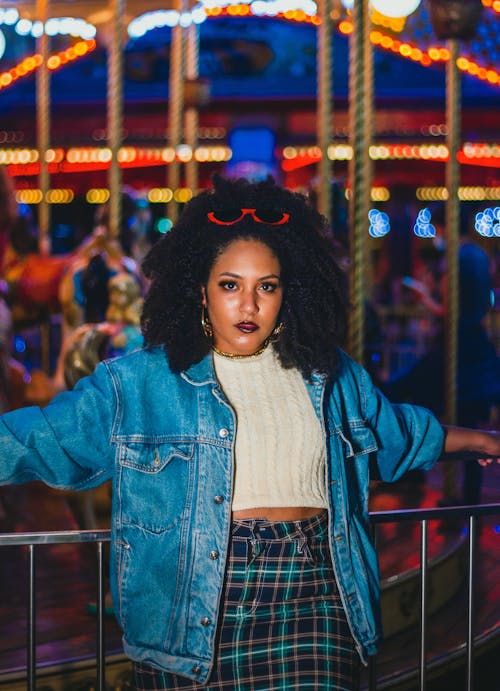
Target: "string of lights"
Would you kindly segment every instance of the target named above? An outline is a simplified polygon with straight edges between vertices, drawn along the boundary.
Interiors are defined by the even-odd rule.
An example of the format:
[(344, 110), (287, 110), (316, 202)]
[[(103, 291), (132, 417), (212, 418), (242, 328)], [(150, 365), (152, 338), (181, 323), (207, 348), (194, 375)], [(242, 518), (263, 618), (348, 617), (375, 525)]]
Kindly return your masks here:
[[(50, 55), (47, 61), (47, 67), (51, 70), (56, 70), (68, 63), (72, 62), (84, 56), (96, 48), (96, 41), (93, 39), (89, 40), (79, 41), (66, 50)], [(42, 62), (42, 58), (40, 54), (35, 54), (25, 58), (19, 63), (8, 71), (0, 72), (0, 90), (7, 88), (12, 85), (19, 79), (30, 74), (40, 66)]]
[[(310, 23), (316, 25), (320, 23), (316, 3), (311, 0), (257, 0), (235, 3), (225, 0), (206, 0), (188, 11), (162, 10), (147, 12), (131, 21), (128, 27), (128, 33), (131, 38), (137, 38), (154, 29), (162, 27), (186, 26), (203, 23), (207, 18), (230, 16), (276, 17), (289, 21)], [(426, 50), (376, 29), (370, 33), (372, 43), (382, 49), (397, 53), (404, 58), (417, 62), (427, 67), (435, 63), (446, 62), (451, 58), (447, 47), (432, 46)], [(89, 43), (96, 36), (96, 27), (82, 19), (66, 17), (50, 19), (46, 24), (46, 33), (53, 36), (58, 34), (83, 37), (85, 43)], [(39, 36), (43, 30), (42, 22), (22, 19), (14, 8), (0, 9), (0, 24), (12, 25), (19, 35)], [(482, 66), (471, 56), (463, 55), (456, 61), (460, 70), (493, 85), (500, 85), (500, 72), (493, 67)], [(0, 88), (5, 88), (38, 67), (37, 56), (31, 56), (12, 69), (0, 75)], [(376, 5), (371, 19), (375, 24), (385, 26), (395, 32), (401, 31), (406, 17), (396, 17), (383, 15)], [(353, 31), (352, 20), (344, 19), (338, 23), (338, 30), (347, 36)], [(482, 0), (485, 7), (500, 14), (500, 0)], [(59, 55), (61, 62), (54, 56), (52, 70), (70, 61), (64, 57), (64, 51)], [(398, 12), (402, 12), (401, 3), (398, 3)], [(345, 8), (349, 7), (349, 2), (343, 2)], [(411, 6), (418, 4), (411, 0)]]
[[(475, 215), (474, 226), (477, 233), (486, 238), (500, 237), (500, 206), (484, 208)], [(164, 204), (174, 200), (180, 203), (187, 203), (193, 196), (193, 189), (182, 187), (175, 189), (155, 187), (149, 190), (145, 195), (145, 199), (152, 204)], [(389, 234), (391, 227), (389, 214), (376, 208), (371, 208), (368, 214), (367, 232), (373, 238), (381, 238)], [(413, 227), (413, 232), (416, 237), (426, 239), (435, 238), (437, 234), (436, 229), (432, 222), (432, 216), (429, 208), (425, 207), (418, 211)], [(73, 202), (76, 193), (70, 188), (55, 188), (47, 190), (46, 201), (50, 204), (64, 205)], [(43, 192), (37, 188), (32, 189), (21, 189), (16, 192), (16, 201), (20, 204), (38, 205), (43, 201)], [(87, 203), (100, 205), (105, 203), (109, 200), (110, 192), (108, 188), (91, 188), (86, 193), (85, 198)], [(418, 200), (434, 201), (443, 200), (447, 197), (443, 194), (436, 197), (422, 195), (423, 190), (433, 188), (418, 188), (416, 196)], [(373, 187), (372, 192), (372, 201), (387, 201), (390, 195), (384, 198), (377, 194), (377, 190), (386, 189)], [(500, 199), (500, 188), (496, 188), (497, 199)], [(477, 201), (466, 196), (464, 200)], [(349, 198), (349, 192), (347, 188), (345, 197)], [(446, 188), (434, 188), (440, 190), (446, 192)], [(168, 232), (168, 228), (163, 232)]]

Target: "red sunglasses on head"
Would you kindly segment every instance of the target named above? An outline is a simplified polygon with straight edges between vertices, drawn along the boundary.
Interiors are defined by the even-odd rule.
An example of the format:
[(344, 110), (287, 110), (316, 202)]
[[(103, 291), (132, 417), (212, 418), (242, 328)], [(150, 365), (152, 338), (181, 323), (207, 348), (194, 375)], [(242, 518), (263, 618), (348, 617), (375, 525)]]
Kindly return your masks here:
[(212, 211), (207, 213), (207, 217), (210, 221), (219, 225), (232, 225), (238, 223), (247, 215), (251, 215), (254, 222), (270, 225), (281, 225), (286, 223), (290, 219), (290, 214), (277, 210), (271, 209), (249, 208), (228, 208), (218, 211)]

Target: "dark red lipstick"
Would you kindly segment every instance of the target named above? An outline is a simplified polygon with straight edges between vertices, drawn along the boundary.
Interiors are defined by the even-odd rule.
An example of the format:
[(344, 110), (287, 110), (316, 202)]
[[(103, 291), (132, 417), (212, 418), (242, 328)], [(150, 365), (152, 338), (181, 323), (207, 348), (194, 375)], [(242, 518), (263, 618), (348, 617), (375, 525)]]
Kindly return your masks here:
[(252, 333), (256, 331), (259, 327), (254, 323), (252, 322), (243, 321), (238, 323), (235, 326), (241, 331), (245, 333)]

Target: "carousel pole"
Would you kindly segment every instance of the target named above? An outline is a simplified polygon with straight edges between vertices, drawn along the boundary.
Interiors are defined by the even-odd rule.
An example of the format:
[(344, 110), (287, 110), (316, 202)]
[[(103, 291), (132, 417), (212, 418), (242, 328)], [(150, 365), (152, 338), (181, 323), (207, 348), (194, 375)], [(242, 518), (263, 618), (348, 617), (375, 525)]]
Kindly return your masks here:
[[(198, 165), (195, 155), (198, 142), (198, 132), (199, 118), (197, 105), (195, 103), (185, 110), (185, 127), (186, 143), (191, 149), (192, 154), (191, 158), (186, 165), (186, 186), (192, 190), (193, 195), (197, 193), (199, 185)], [(191, 80), (197, 80), (199, 73), (199, 29), (197, 24), (193, 23), (187, 28), (186, 45), (186, 79)]]
[(119, 235), (121, 226), (121, 210), (122, 180), (121, 171), (119, 163), (119, 153), (122, 142), (123, 122), (123, 53), (122, 46), (125, 0), (110, 0), (110, 7), (112, 11), (112, 17), (109, 28), (108, 63), (107, 108), (108, 146), (111, 152), (111, 162), (108, 175), (108, 183), (110, 195), (109, 202), (109, 236), (116, 239)]
[[(446, 304), (445, 331), (446, 336), (445, 381), (445, 398), (446, 402), (445, 415), (447, 424), (456, 424), (457, 412), (458, 331), (459, 307), (459, 268), (458, 264), (459, 242), (460, 204), (458, 193), (459, 189), (460, 168), (457, 156), (460, 144), (460, 124), (461, 88), (459, 71), (457, 66), (458, 50), (458, 39), (449, 39), (448, 44), (450, 56), (446, 69), (446, 110), (448, 159), (446, 165), (446, 185), (448, 196), (446, 203), (446, 239), (447, 287), (445, 295)], [(443, 492), (446, 498), (451, 499), (456, 495), (456, 479), (455, 464), (447, 463), (444, 467), (444, 477)]]
[[(184, 103), (184, 87), (183, 83), (185, 50), (184, 29), (179, 22), (172, 30), (172, 35), (170, 55), (168, 122), (168, 139), (170, 145), (175, 151), (181, 142), (182, 134), (182, 118)], [(180, 163), (176, 155), (167, 168), (167, 184), (174, 194), (180, 185)], [(169, 218), (175, 223), (178, 217), (178, 204), (174, 197), (173, 201), (167, 206)], [(177, 6), (180, 14), (185, 10), (185, 0), (178, 0)]]
[(370, 17), (368, 0), (355, 0), (352, 10), (353, 24), (353, 31), (350, 38), (349, 61), (349, 103), (350, 143), (352, 147), (352, 158), (349, 163), (349, 181), (350, 197), (349, 201), (350, 259), (349, 290), (351, 308), (349, 324), (348, 343), (350, 355), (359, 362), (364, 362), (364, 331), (365, 311), (364, 304), (366, 289), (366, 254), (365, 241), (371, 197), (372, 165), (369, 153), (373, 123), (373, 58), (370, 37)]
[(50, 255), (50, 209), (48, 199), (50, 180), (46, 153), (50, 145), (50, 75), (47, 65), (49, 54), (49, 38), (45, 31), (46, 23), (48, 19), (48, 0), (37, 0), (36, 4), (37, 18), (42, 22), (44, 29), (37, 39), (37, 51), (41, 56), (41, 63), (36, 74), (37, 124), (37, 145), (40, 164), (39, 185), (42, 195), (40, 204), (38, 221), (39, 227), (39, 253), (45, 256)]
[(321, 152), (321, 156), (318, 166), (319, 183), (318, 206), (319, 212), (328, 218), (332, 216), (331, 162), (328, 155), (328, 149), (331, 141), (333, 81), (332, 76), (332, 35), (331, 18), (332, 0), (321, 0), (318, 4), (318, 12), (320, 23), (318, 27), (317, 54), (317, 67), (318, 81), (317, 85), (318, 97), (318, 110), (317, 129), (318, 145)]
[[(37, 51), (41, 56), (41, 63), (36, 74), (36, 93), (37, 145), (40, 164), (39, 185), (41, 192), (41, 198), (38, 217), (39, 235), (39, 253), (43, 256), (49, 256), (51, 252), (50, 231), (50, 210), (48, 196), (50, 183), (50, 179), (46, 154), (50, 144), (50, 76), (47, 64), (49, 53), (49, 38), (45, 30), (48, 14), (48, 0), (37, 0), (36, 4), (37, 18), (42, 22), (43, 30), (37, 40)], [(40, 345), (41, 367), (44, 372), (50, 374), (50, 322), (48, 314), (40, 325)]]

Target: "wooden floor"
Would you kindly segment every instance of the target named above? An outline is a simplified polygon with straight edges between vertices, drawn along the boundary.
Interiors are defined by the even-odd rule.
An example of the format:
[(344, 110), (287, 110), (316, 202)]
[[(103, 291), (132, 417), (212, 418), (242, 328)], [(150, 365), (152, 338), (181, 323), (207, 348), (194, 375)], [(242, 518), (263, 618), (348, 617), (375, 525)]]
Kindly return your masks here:
[[(96, 618), (87, 611), (88, 604), (95, 599), (95, 549), (88, 545), (47, 546), (37, 547), (37, 664), (46, 665), (95, 656)], [(0, 603), (0, 676), (26, 667), (26, 548), (1, 548), (0, 573), (2, 596)], [(0, 489), (3, 511), (0, 515), (0, 532), (42, 531), (78, 528), (66, 495), (35, 483), (22, 487)], [(476, 564), (479, 587), (476, 593), (475, 632), (484, 636), (500, 630), (500, 517), (482, 520)], [(437, 616), (433, 616), (429, 630), (428, 659), (435, 659), (463, 646), (466, 633), (465, 615), (466, 594), (463, 588)], [(418, 565), (419, 555), (418, 527), (410, 526), (386, 526), (380, 535), (379, 552), (382, 579)], [(442, 499), (440, 471), (434, 471), (427, 475), (425, 484), (414, 482), (391, 487), (376, 487), (372, 493), (371, 508), (377, 510), (434, 506)], [(418, 630), (411, 629), (387, 640), (378, 656), (377, 667), (382, 689), (389, 678), (418, 665)], [(461, 526), (455, 526), (452, 532), (433, 521), (429, 527), (429, 556), (440, 554), (460, 534)], [(500, 466), (486, 468), (482, 501), (486, 503), (500, 501)], [(115, 653), (121, 650), (120, 633), (113, 616), (106, 618), (106, 650)], [(495, 680), (475, 691), (500, 691), (500, 682)], [(101, 527), (106, 527), (107, 516), (103, 515)], [(447, 691), (447, 687), (439, 686), (440, 691)]]

